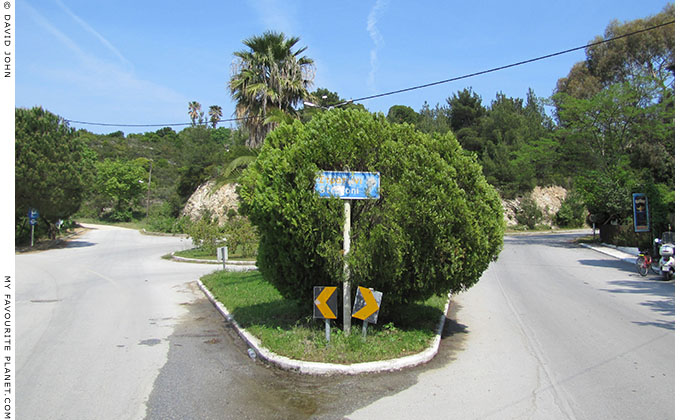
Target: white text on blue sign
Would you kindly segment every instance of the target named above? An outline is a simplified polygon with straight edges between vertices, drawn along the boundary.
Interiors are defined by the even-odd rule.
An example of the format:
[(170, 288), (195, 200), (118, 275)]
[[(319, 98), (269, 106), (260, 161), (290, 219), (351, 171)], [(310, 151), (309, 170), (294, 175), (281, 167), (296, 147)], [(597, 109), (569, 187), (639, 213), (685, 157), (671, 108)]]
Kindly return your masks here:
[(317, 174), (315, 186), (315, 190), (320, 197), (329, 198), (352, 199), (379, 199), (380, 178), (380, 174), (371, 172), (345, 172), (323, 171)]

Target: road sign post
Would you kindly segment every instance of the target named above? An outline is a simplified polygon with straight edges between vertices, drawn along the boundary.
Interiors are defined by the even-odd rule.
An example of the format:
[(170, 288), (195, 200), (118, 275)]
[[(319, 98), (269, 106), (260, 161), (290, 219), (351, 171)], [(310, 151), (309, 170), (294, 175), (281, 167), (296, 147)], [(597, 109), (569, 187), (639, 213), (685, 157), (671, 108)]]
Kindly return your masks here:
[(344, 200), (343, 251), (345, 261), (343, 269), (344, 278), (343, 289), (343, 328), (345, 335), (349, 335), (351, 330), (351, 305), (350, 296), (351, 290), (349, 267), (347, 263), (347, 256), (350, 252), (351, 200), (372, 199), (378, 199), (380, 187), (380, 174), (371, 172), (349, 172), (323, 171), (318, 173), (315, 183), (315, 190), (322, 198), (338, 198)]
[(343, 272), (344, 276), (343, 291), (343, 329), (345, 334), (349, 336), (351, 329), (351, 304), (350, 300), (351, 292), (350, 275), (349, 266), (347, 261), (347, 257), (350, 251), (350, 239), (351, 217), (351, 205), (350, 200), (345, 200), (344, 205), (344, 218), (345, 218), (343, 230), (343, 257), (344, 261)]
[(223, 265), (223, 270), (227, 269), (226, 268), (226, 262), (228, 255), (228, 250), (227, 246), (223, 246), (225, 247), (218, 247), (217, 250), (217, 260), (222, 261)]
[(377, 323), (378, 315), (382, 297), (382, 292), (377, 291), (359, 286), (358, 289), (353, 310), (355, 311), (352, 317), (360, 319), (363, 321), (362, 332), (363, 339), (366, 339), (368, 323)]
[(28, 216), (29, 221), (31, 228), (31, 245), (29, 246), (33, 247), (34, 245), (34, 227), (37, 223), (38, 218), (39, 214), (38, 210), (31, 208), (33, 209), (29, 209)]
[(335, 292), (337, 288), (333, 286), (315, 286), (313, 290), (314, 301), (313, 316), (316, 319), (325, 319), (325, 331), (327, 343), (330, 343), (330, 319), (337, 319), (337, 295)]

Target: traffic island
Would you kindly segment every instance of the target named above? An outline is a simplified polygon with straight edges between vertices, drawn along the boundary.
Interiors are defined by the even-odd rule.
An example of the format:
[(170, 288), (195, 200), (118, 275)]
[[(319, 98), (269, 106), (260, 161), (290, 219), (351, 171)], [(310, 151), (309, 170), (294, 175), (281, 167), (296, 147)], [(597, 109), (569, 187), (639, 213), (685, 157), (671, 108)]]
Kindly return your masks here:
[[(449, 299), (445, 300), (445, 305), (438, 320), (433, 337), (428, 345), (424, 346), (422, 351), (386, 360), (377, 360), (358, 363), (332, 363), (300, 360), (280, 355), (268, 349), (259, 338), (250, 332), (238, 322), (230, 311), (206, 286), (200, 278), (197, 282), (200, 288), (223, 316), (249, 347), (249, 356), (258, 358), (266, 363), (284, 370), (313, 375), (329, 375), (340, 374), (351, 375), (365, 373), (372, 373), (392, 371), (408, 368), (429, 362), (437, 353), (440, 345), (441, 337), (449, 304)], [(436, 309), (436, 313), (439, 313), (440, 309)], [(357, 334), (353, 330), (353, 335)]]

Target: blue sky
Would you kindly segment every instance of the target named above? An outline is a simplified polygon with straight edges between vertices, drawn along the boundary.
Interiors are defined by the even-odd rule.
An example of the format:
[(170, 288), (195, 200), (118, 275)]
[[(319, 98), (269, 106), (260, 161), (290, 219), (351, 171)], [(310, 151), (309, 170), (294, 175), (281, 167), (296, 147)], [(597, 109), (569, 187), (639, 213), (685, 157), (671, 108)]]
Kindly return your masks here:
[[(235, 51), (246, 49), (241, 41), (270, 29), (301, 38), (299, 46), (307, 46), (305, 54), (314, 60), (316, 69), (313, 88), (324, 87), (347, 99), (359, 98), (468, 74), (583, 45), (604, 32), (610, 20), (626, 21), (657, 14), (668, 2), (664, 0), (610, 1), (432, 1), (282, 1), (274, 0), (214, 2), (138, 1), (27, 0), (16, 3), (16, 63), (15, 102), (18, 107), (41, 106), (69, 120), (119, 124), (168, 124), (189, 122), (187, 103), (196, 99), (207, 112), (209, 105), (221, 105), (225, 118), (233, 118), (234, 106), (226, 88)], [(470, 86), (488, 105), (498, 92), (523, 99), (530, 87), (541, 97), (550, 97), (558, 79), (567, 75), (573, 64), (584, 59), (583, 50), (540, 62), (438, 86), (361, 102), (368, 110), (386, 113), (392, 105), (401, 104), (419, 110), (425, 101), (431, 105), (442, 104), (455, 92)], [(155, 131), (158, 127), (138, 128), (71, 125), (98, 133)]]

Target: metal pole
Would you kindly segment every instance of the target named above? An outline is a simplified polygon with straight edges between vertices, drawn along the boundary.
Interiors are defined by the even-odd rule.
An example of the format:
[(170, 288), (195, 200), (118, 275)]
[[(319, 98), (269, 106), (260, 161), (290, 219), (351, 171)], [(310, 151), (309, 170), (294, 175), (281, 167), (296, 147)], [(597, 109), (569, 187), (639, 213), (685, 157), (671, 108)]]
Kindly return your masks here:
[(367, 335), (367, 331), (368, 323), (365, 319), (363, 322), (362, 329), (362, 336), (363, 340), (366, 340)]
[(344, 200), (344, 211), (345, 219), (343, 231), (344, 245), (343, 244), (344, 268), (343, 302), (343, 327), (345, 335), (349, 336), (351, 329), (351, 319), (350, 282), (350, 276), (349, 267), (347, 263), (347, 257), (350, 251), (350, 235), (351, 213), (351, 200)]
[(151, 158), (150, 162), (150, 166), (148, 182), (147, 195), (147, 196), (146, 219), (148, 220), (149, 213), (150, 197), (150, 188), (152, 172), (152, 164), (153, 162)]
[(325, 332), (327, 344), (331, 343), (330, 342), (330, 319), (325, 319)]
[(31, 247), (35, 246), (34, 245), (34, 224), (31, 224)]

